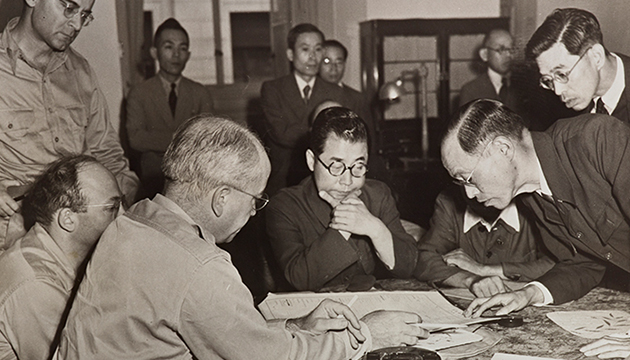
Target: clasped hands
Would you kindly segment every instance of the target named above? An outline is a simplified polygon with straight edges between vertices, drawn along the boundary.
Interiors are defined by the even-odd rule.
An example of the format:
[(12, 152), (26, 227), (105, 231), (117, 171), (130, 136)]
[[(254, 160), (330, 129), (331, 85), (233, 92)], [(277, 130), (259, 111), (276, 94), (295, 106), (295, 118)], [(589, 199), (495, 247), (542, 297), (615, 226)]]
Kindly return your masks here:
[(348, 195), (343, 199), (339, 200), (335, 198), (326, 191), (320, 191), (319, 196), (333, 207), (331, 223), (328, 225), (333, 229), (343, 231), (353, 234), (369, 236), (375, 232), (376, 225), (380, 220), (371, 214), (363, 202), (359, 197), (362, 190), (356, 190)]

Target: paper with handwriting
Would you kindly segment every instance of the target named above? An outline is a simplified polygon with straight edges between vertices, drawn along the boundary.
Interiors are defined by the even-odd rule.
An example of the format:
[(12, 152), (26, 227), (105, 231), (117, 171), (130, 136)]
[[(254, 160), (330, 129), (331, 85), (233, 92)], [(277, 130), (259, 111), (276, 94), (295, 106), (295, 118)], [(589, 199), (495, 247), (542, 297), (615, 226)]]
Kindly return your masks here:
[(613, 337), (630, 337), (630, 314), (624, 311), (618, 310), (595, 310), (591, 311), (559, 311), (548, 313), (547, 317), (564, 329), (578, 336), (590, 339), (598, 339), (606, 336)]

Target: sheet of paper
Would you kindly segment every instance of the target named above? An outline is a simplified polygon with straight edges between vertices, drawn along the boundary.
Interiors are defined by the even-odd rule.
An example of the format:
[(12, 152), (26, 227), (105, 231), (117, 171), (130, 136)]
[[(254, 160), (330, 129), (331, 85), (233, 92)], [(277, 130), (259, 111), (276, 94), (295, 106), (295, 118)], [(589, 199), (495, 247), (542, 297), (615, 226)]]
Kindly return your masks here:
[(415, 346), (418, 347), (436, 351), (470, 343), (477, 342), (484, 340), (482, 336), (463, 329), (455, 329), (455, 330), (437, 333), (433, 333), (426, 339), (419, 340)]
[(267, 320), (302, 317), (313, 310), (323, 299), (328, 298), (347, 304), (355, 295), (359, 295), (351, 308), (359, 318), (375, 310), (397, 310), (415, 312), (422, 317), (423, 322), (447, 324), (466, 324), (473, 320), (464, 317), (462, 311), (449, 303), (445, 298), (436, 291), (370, 291), (366, 292), (344, 293), (312, 293), (306, 292), (275, 294), (269, 294), (265, 300), (257, 306)]
[(522, 355), (509, 354), (501, 353), (495, 353), (491, 360), (557, 360), (559, 359), (547, 358), (537, 357)]
[(560, 311), (547, 313), (547, 317), (564, 329), (578, 336), (590, 339), (598, 339), (606, 336), (615, 337), (630, 337), (630, 314), (624, 311), (616, 310), (596, 310), (592, 311)]

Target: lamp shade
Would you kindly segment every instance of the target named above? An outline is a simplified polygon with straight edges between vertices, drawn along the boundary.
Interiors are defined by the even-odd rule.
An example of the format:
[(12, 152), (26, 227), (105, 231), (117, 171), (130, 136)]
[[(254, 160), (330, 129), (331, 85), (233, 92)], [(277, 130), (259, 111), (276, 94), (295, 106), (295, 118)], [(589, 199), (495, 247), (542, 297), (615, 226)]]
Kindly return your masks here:
[(379, 91), (379, 99), (385, 101), (394, 102), (399, 100), (401, 96), (405, 94), (405, 90), (402, 86), (402, 80), (398, 80), (394, 82), (388, 82), (382, 85)]

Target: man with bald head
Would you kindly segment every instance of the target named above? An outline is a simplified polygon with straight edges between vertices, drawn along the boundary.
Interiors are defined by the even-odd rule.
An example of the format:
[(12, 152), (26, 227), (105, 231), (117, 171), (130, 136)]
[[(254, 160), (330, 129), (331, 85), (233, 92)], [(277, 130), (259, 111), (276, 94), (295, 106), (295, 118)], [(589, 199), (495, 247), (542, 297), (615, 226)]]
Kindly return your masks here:
[(16, 234), (24, 233), (19, 221), (9, 221), (21, 209), (16, 199), (23, 191), (14, 191), (16, 187), (28, 188), (49, 164), (64, 156), (82, 154), (94, 156), (97, 160), (113, 173), (127, 200), (133, 201), (139, 184), (137, 176), (131, 171), (120, 144), (119, 135), (109, 117), (107, 104), (98, 84), (94, 72), (86, 60), (70, 46), (83, 28), (93, 20), (92, 9), (95, 0), (25, 0), (21, 17), (10, 20), (0, 37), (0, 137), (0, 248), (4, 246), (5, 238), (13, 240)]
[(503, 29), (493, 29), (484, 38), (482, 46), (479, 50), (479, 55), (482, 60), (487, 66), (487, 71), (475, 79), (467, 83), (461, 88), (460, 97), (460, 104), (465, 104), (472, 100), (484, 98), (499, 100), (515, 111), (518, 106), (518, 98), (516, 93), (510, 86), (510, 75), (514, 51), (514, 46), (512, 37), (508, 31)]
[(32, 216), (35, 223), (28, 233), (0, 256), (0, 272), (3, 277), (0, 283), (0, 359), (48, 359), (58, 340), (58, 333), (65, 323), (66, 310), (73, 289), (82, 273), (84, 261), (107, 226), (113, 221), (121, 207), (122, 197), (115, 178), (105, 167), (89, 156), (79, 155), (58, 160), (36, 181), (24, 202), (25, 213)]

